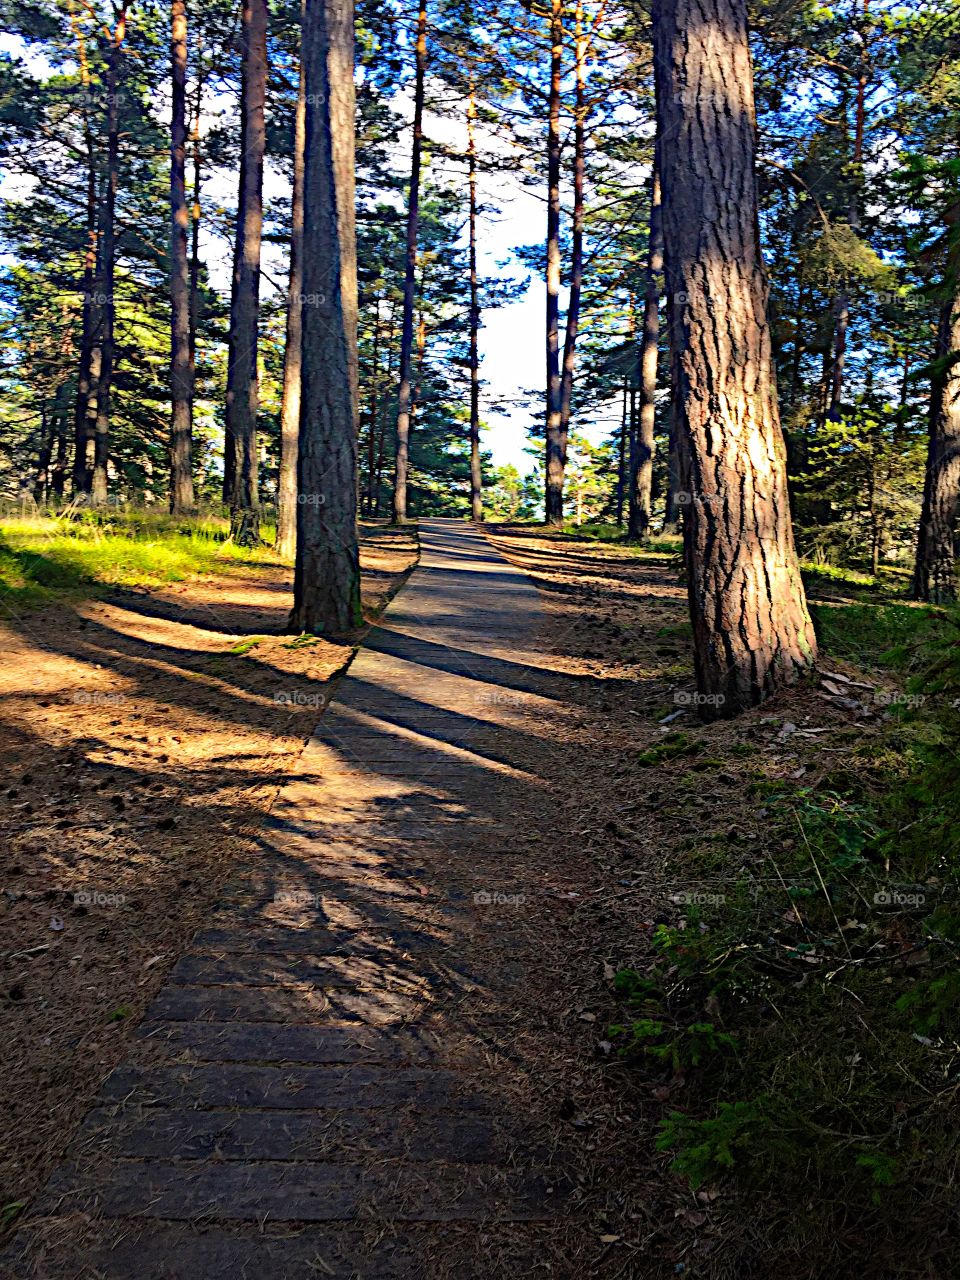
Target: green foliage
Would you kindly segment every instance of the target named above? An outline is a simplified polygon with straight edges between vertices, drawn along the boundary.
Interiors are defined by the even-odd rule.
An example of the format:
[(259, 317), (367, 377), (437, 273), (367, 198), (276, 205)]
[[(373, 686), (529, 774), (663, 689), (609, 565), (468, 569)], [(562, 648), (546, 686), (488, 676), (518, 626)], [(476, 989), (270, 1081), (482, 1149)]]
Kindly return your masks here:
[(696, 754), (702, 750), (704, 745), (701, 740), (692, 738), (682, 731), (672, 731), (665, 736), (661, 742), (643, 752), (636, 754), (635, 761), (642, 766), (655, 766), (676, 758)]

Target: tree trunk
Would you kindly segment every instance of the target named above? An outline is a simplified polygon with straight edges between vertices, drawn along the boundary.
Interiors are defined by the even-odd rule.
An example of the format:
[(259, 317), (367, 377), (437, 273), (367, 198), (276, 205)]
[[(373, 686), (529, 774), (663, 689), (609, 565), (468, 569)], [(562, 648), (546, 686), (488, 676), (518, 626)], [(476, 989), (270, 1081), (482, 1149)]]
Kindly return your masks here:
[[(197, 336), (199, 317), (199, 272), (200, 268), (199, 239), (201, 212), (202, 163), (200, 141), (200, 123), (202, 107), (204, 79), (198, 64), (191, 133), (192, 149), (192, 192), (189, 285), (190, 290), (189, 313), (190, 334), (189, 347), (191, 389), (195, 392), (195, 383)], [(191, 436), (193, 427), (194, 405), (194, 395), (191, 395), (190, 408)], [(198, 41), (198, 60), (199, 64), (199, 45)]]
[(627, 403), (628, 399), (628, 381), (625, 379), (622, 391), (622, 407), (620, 428), (618, 438), (618, 455), (617, 478), (615, 494), (615, 517), (617, 525), (622, 527), (623, 523), (627, 477), (628, 471), (632, 471), (632, 460), (634, 449), (634, 433), (632, 429), (632, 423), (628, 423)]
[(55, 416), (48, 414), (46, 401), (42, 401), (40, 409), (41, 421), (40, 443), (36, 476), (33, 488), (33, 499), (38, 506), (44, 505), (48, 496), (50, 476), (50, 466), (53, 452), (56, 424)]
[(189, 512), (195, 507), (191, 467), (193, 374), (191, 358), (190, 277), (188, 250), (189, 214), (186, 195), (186, 140), (187, 18), (185, 0), (171, 0), (172, 113), (171, 128), (171, 255), (170, 278), (171, 310), (171, 385), (172, 407), (170, 450), (170, 510), (174, 515)]
[(960, 291), (957, 286), (960, 250), (953, 248), (948, 283), (951, 293), (943, 304), (938, 329), (937, 350), (932, 379), (927, 460), (914, 575), (913, 598), (940, 604), (951, 602), (958, 598), (955, 557), (957, 514), (960, 501)]
[(376, 300), (372, 354), (372, 368), (370, 382), (369, 428), (366, 444), (366, 486), (363, 504), (367, 518), (371, 518), (374, 513), (374, 492), (377, 457), (377, 443), (380, 418), (380, 343), (381, 330), (380, 309), (381, 298), (377, 296)]
[(125, 35), (127, 10), (125, 5), (120, 11), (111, 40), (107, 79), (107, 134), (108, 140), (106, 186), (101, 220), (99, 285), (102, 305), (102, 321), (94, 446), (94, 459), (91, 489), (91, 504), (97, 508), (106, 505), (108, 498), (108, 475), (109, 433), (112, 403), (112, 385), (115, 368), (115, 306), (116, 204), (119, 170), (119, 74), (122, 46)]
[(469, 262), (470, 284), (470, 334), (469, 357), (470, 379), (470, 447), (471, 510), (473, 521), (483, 521), (482, 479), (479, 408), (480, 387), (479, 370), (479, 324), (480, 320), (477, 260), (477, 160), (475, 130), (476, 108), (474, 84), (471, 80), (467, 115), (469, 182)]
[(756, 128), (745, 0), (655, 0), (653, 18), (659, 136), (666, 141), (661, 150), (666, 281), (671, 310), (672, 373), (683, 487), (688, 496), (684, 519), (684, 544), (700, 710), (707, 719), (731, 715), (760, 702), (812, 666), (817, 650), (795, 552), (787, 493), (784, 445), (779, 423), (766, 308), (767, 290), (760, 257), (755, 162)]
[(82, 282), (82, 308), (77, 387), (74, 411), (74, 454), (72, 478), (75, 497), (89, 494), (92, 481), (90, 454), (96, 420), (96, 389), (95, 378), (99, 373), (99, 354), (94, 358), (99, 322), (99, 311), (95, 300), (99, 251), (96, 158), (89, 112), (91, 84), (83, 31), (71, 6), (71, 23), (77, 42), (77, 53), (82, 87), (85, 95), (84, 118), (84, 139), (87, 169), (86, 198), (86, 246)]
[(51, 494), (58, 503), (63, 499), (67, 466), (67, 455), (68, 409), (65, 402), (57, 406), (55, 425), (56, 445), (56, 453), (51, 478)]
[(577, 0), (575, 15), (575, 105), (573, 182), (574, 199), (572, 231), (570, 286), (564, 342), (561, 378), (560, 441), (562, 461), (565, 469), (571, 416), (583, 273), (585, 154), (585, 134), (586, 112), (585, 80), (587, 40), (583, 27), (583, 0)]
[[(304, 180), (304, 159), (306, 128), (305, 68), (301, 49), (298, 95), (295, 118), (289, 276), (281, 417), (281, 452), (278, 488), (278, 515), (276, 549), (282, 557), (293, 557), (296, 548), (297, 460), (300, 416), (302, 353)], [(301, 11), (301, 33), (306, 2), (303, 0)]]
[(305, 11), (302, 56), (306, 70), (306, 136), (304, 198), (303, 285), (308, 302), (303, 311), (301, 420), (298, 457), (297, 539), (293, 609), (289, 628), (297, 633), (342, 634), (362, 624), (357, 526), (357, 463), (356, 402), (357, 300), (355, 210), (354, 17), (352, 0), (314, 0)]
[(561, 168), (560, 103), (563, 33), (562, 24), (563, 0), (551, 0), (550, 39), (551, 43), (551, 66), (548, 105), (547, 174), (548, 187), (546, 253), (546, 408), (545, 517), (547, 525), (562, 526), (563, 508), (564, 453), (562, 430), (562, 388), (559, 349), (559, 297), (561, 278), (559, 235), (560, 231), (560, 184)]
[(393, 504), (394, 523), (403, 523), (407, 516), (407, 494), (409, 467), (409, 443), (413, 392), (411, 372), (414, 326), (414, 298), (415, 292), (423, 111), (425, 91), (427, 10), (426, 0), (420, 0), (416, 46), (416, 69), (411, 170), (407, 223), (406, 259), (400, 356), (396, 453)]
[(266, 0), (242, 0), (241, 155), (228, 358), (225, 447), (225, 496), (231, 508), (231, 534), (240, 545), (255, 545), (259, 540), (259, 504), (257, 458), (259, 284), (262, 228), (262, 195), (265, 140), (265, 101), (267, 70), (267, 34), (268, 12)]
[(659, 164), (655, 149), (652, 173), (644, 320), (639, 363), (639, 381), (640, 403), (635, 448), (631, 452), (630, 498), (628, 536), (632, 539), (643, 539), (649, 531), (652, 513), (652, 490), (655, 442), (656, 396), (659, 344), (659, 311), (660, 275), (663, 269), (663, 250)]

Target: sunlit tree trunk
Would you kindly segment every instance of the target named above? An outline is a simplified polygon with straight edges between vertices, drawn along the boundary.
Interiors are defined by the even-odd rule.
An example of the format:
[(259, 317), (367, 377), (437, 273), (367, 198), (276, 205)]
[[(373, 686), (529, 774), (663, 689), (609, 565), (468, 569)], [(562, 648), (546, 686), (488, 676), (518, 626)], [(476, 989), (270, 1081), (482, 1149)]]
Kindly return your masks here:
[(186, 142), (187, 18), (185, 0), (172, 0), (171, 17), (172, 111), (171, 128), (171, 254), (170, 277), (171, 311), (171, 387), (172, 409), (170, 448), (170, 511), (175, 514), (190, 512), (195, 504), (191, 467), (193, 374), (191, 355), (190, 282), (188, 247), (189, 215), (186, 193)]
[(108, 498), (108, 464), (113, 375), (115, 370), (115, 315), (116, 204), (119, 178), (119, 134), (120, 130), (119, 89), (120, 62), (126, 30), (127, 9), (125, 4), (119, 12), (111, 40), (108, 62), (107, 81), (107, 168), (100, 237), (100, 269), (98, 275), (102, 306), (101, 334), (91, 498), (91, 504), (98, 507), (106, 505)]
[(547, 170), (546, 301), (546, 405), (545, 512), (546, 524), (562, 526), (563, 503), (564, 456), (562, 432), (562, 389), (559, 340), (559, 298), (561, 278), (560, 235), (560, 187), (561, 165), (560, 111), (563, 33), (563, 0), (551, 0), (550, 36), (551, 60), (548, 105)]
[[(295, 118), (289, 276), (281, 419), (281, 452), (278, 489), (278, 518), (276, 548), (282, 556), (293, 557), (296, 540), (297, 468), (302, 366), (302, 340), (304, 155), (306, 130), (305, 69), (301, 50), (298, 94)], [(301, 13), (301, 31), (303, 22), (304, 1)]]
[(410, 185), (408, 199), (405, 277), (401, 337), (393, 509), (394, 522), (401, 523), (407, 518), (409, 459), (409, 443), (413, 402), (412, 363), (421, 159), (422, 149), (422, 123), (425, 95), (427, 8), (426, 0), (420, 0), (417, 29), (415, 91)]
[(99, 350), (96, 346), (99, 327), (99, 310), (95, 300), (98, 258), (98, 232), (97, 167), (90, 113), (91, 81), (84, 34), (73, 3), (69, 7), (71, 25), (77, 44), (77, 58), (84, 95), (84, 144), (86, 168), (86, 246), (83, 265), (81, 326), (76, 397), (74, 408), (74, 454), (72, 474), (74, 497), (89, 495), (92, 479), (90, 452), (96, 422), (96, 379), (99, 373)]
[(943, 303), (938, 329), (937, 350), (931, 390), (927, 460), (912, 593), (915, 599), (938, 603), (957, 600), (956, 553), (957, 515), (960, 504), (960, 288), (960, 245), (951, 250), (947, 284), (950, 294)]
[(572, 407), (572, 402), (583, 278), (583, 266), (585, 159), (586, 98), (585, 90), (587, 39), (585, 32), (582, 0), (577, 0), (575, 15), (575, 95), (574, 118), (573, 207), (570, 286), (562, 361), (561, 386), (560, 442), (562, 462), (565, 469)]
[(343, 634), (362, 623), (357, 526), (357, 421), (356, 406), (357, 300), (355, 202), (354, 14), (352, 0), (310, 0), (305, 11), (302, 54), (306, 78), (306, 134), (304, 199), (303, 288), (307, 302), (303, 309), (301, 418), (298, 461), (297, 543), (291, 631), (318, 634)]
[(469, 225), (470, 324), (469, 358), (470, 378), (470, 451), (471, 513), (474, 521), (482, 521), (483, 515), (479, 404), (480, 390), (479, 367), (479, 305), (477, 255), (477, 159), (475, 129), (476, 112), (475, 89), (471, 80), (467, 115), (468, 137)]
[(655, 435), (656, 396), (659, 346), (659, 312), (660, 278), (663, 268), (663, 250), (661, 216), (661, 197), (658, 161), (655, 153), (652, 172), (643, 332), (641, 338), (639, 365), (639, 415), (631, 452), (628, 537), (635, 539), (646, 537), (651, 522)]
[(262, 229), (262, 193), (265, 141), (265, 101), (267, 70), (267, 33), (268, 13), (266, 0), (242, 0), (242, 34), (240, 172), (228, 356), (225, 458), (225, 498), (231, 507), (231, 529), (234, 539), (244, 546), (259, 541), (259, 505), (257, 457), (259, 283)]
[[(201, 216), (202, 163), (200, 131), (204, 78), (201, 68), (198, 64), (194, 98), (191, 130), (192, 162), (191, 240), (190, 245), (189, 283), (190, 293), (189, 308), (190, 340), (189, 351), (191, 387), (194, 393), (190, 401), (191, 437), (194, 417), (197, 339), (199, 316), (199, 276), (200, 268), (199, 239)], [(200, 46), (197, 42), (198, 61)]]
[(816, 658), (816, 645), (795, 553), (786, 482), (785, 451), (779, 421), (766, 308), (767, 289), (760, 256), (755, 165), (756, 128), (745, 0), (655, 0), (653, 11), (667, 293), (674, 300), (671, 316), (672, 375), (685, 503), (684, 544), (700, 706), (706, 718), (732, 715), (761, 701), (808, 669)]

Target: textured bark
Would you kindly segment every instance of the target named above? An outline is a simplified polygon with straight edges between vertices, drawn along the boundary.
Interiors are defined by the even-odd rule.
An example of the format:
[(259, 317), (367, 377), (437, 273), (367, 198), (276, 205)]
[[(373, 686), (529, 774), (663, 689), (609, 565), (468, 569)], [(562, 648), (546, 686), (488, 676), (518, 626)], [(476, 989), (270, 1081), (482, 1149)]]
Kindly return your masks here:
[(641, 540), (649, 531), (652, 512), (652, 490), (655, 441), (656, 392), (659, 345), (659, 308), (660, 278), (663, 268), (663, 251), (659, 165), (655, 154), (652, 174), (644, 317), (639, 359), (639, 383), (640, 401), (637, 428), (632, 435), (630, 470), (628, 537)]
[[(192, 163), (191, 235), (189, 277), (190, 298), (189, 303), (189, 320), (190, 326), (189, 349), (191, 387), (195, 389), (197, 335), (199, 316), (199, 273), (200, 269), (199, 238), (201, 215), (202, 159), (200, 140), (200, 121), (202, 108), (204, 79), (198, 66), (195, 90), (191, 131)], [(194, 410), (194, 396), (190, 398), (191, 435)]]
[(359, 557), (356, 523), (357, 485), (356, 383), (357, 301), (355, 209), (354, 18), (351, 0), (310, 0), (305, 12), (302, 55), (306, 71), (306, 130), (303, 257), (305, 305), (303, 309), (301, 418), (298, 460), (297, 544), (291, 631), (315, 634), (343, 634), (361, 623)]
[(470, 383), (470, 449), (471, 513), (474, 521), (483, 521), (482, 480), (479, 407), (480, 388), (479, 369), (479, 325), (480, 321), (477, 258), (477, 158), (475, 132), (476, 107), (474, 86), (471, 81), (467, 115), (468, 137), (470, 307), (470, 330), (469, 353)]
[(617, 468), (617, 478), (615, 496), (615, 516), (618, 527), (623, 525), (626, 486), (629, 472), (632, 465), (632, 455), (634, 444), (634, 434), (628, 422), (627, 405), (628, 385), (625, 380), (622, 395), (622, 407), (620, 428), (618, 433)]
[(190, 271), (188, 252), (189, 214), (186, 193), (186, 142), (187, 18), (185, 0), (171, 0), (171, 47), (172, 93), (170, 198), (171, 202), (171, 254), (170, 277), (171, 311), (171, 375), (170, 510), (173, 514), (188, 512), (194, 508), (194, 492), (191, 468), (193, 373), (191, 356)]
[(414, 329), (414, 313), (422, 140), (422, 124), (425, 90), (427, 10), (426, 0), (420, 0), (416, 46), (416, 66), (411, 171), (407, 218), (406, 260), (401, 337), (393, 511), (394, 523), (402, 523), (407, 517), (409, 462), (409, 443), (413, 396), (411, 369)]
[[(931, 390), (927, 463), (914, 573), (913, 594), (915, 599), (939, 603), (955, 601), (958, 596), (956, 569), (956, 532), (958, 505), (960, 501), (960, 290), (943, 304), (938, 330), (937, 351)], [(957, 264), (954, 260), (951, 287), (957, 290)]]
[(547, 524), (561, 526), (563, 518), (564, 457), (562, 433), (562, 389), (559, 347), (559, 297), (561, 277), (559, 236), (561, 207), (560, 202), (561, 151), (560, 128), (560, 102), (563, 35), (562, 20), (563, 0), (551, 0), (550, 40), (551, 44), (551, 66), (548, 105), (547, 158), (546, 308), (546, 407), (545, 516)]
[(112, 37), (108, 59), (107, 86), (107, 171), (99, 240), (100, 269), (98, 275), (98, 286), (101, 296), (101, 330), (99, 372), (96, 387), (97, 392), (93, 471), (90, 494), (92, 506), (104, 506), (108, 498), (108, 459), (113, 377), (115, 370), (115, 308), (116, 208), (119, 174), (119, 76), (123, 42), (125, 37), (127, 8), (125, 4), (120, 11)]
[[(98, 247), (97, 165), (88, 105), (84, 106), (84, 142), (86, 166), (86, 183), (85, 218), (86, 240), (82, 280), (82, 306), (77, 385), (73, 419), (74, 453), (72, 476), (75, 497), (89, 494), (92, 480), (90, 453), (95, 428), (96, 410), (96, 391), (95, 376), (99, 371), (99, 353), (94, 360), (99, 323), (99, 312), (95, 302)], [(72, 3), (69, 7), (71, 27), (77, 44), (77, 58), (85, 100), (88, 104), (91, 84), (84, 33)]]
[(587, 40), (585, 32), (582, 0), (578, 0), (575, 11), (575, 90), (573, 184), (574, 199), (572, 225), (570, 285), (561, 371), (560, 446), (564, 471), (566, 466), (576, 359), (576, 346), (579, 329), (583, 278), (583, 251), (585, 207), (584, 192), (585, 185), (586, 69)]
[(259, 540), (259, 504), (257, 458), (259, 284), (262, 228), (262, 194), (265, 139), (265, 100), (267, 69), (267, 31), (268, 13), (266, 0), (242, 0), (242, 34), (240, 172), (228, 354), (225, 449), (225, 499), (231, 507), (231, 531), (236, 541), (247, 546)]
[(684, 546), (694, 638), (699, 707), (706, 718), (732, 715), (762, 700), (803, 673), (815, 661), (816, 647), (794, 547), (766, 309), (767, 291), (759, 249), (755, 163), (755, 119), (745, 0), (654, 0), (654, 45), (661, 152), (666, 283), (671, 303), (672, 378), (684, 495)]
[[(281, 556), (294, 556), (296, 543), (297, 471), (302, 369), (302, 340), (304, 156), (306, 131), (305, 68), (301, 50), (298, 96), (295, 116), (289, 276), (281, 419), (281, 451), (278, 490), (278, 517), (276, 547)], [(304, 4), (301, 11), (301, 31), (303, 23)]]

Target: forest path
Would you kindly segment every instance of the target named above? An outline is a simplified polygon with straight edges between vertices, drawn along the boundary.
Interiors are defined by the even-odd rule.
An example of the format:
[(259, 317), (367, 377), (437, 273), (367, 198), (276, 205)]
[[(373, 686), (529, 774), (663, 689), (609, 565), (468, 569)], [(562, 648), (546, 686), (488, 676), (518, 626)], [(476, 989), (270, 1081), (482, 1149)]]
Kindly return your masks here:
[(495, 915), (516, 910), (523, 814), (542, 807), (546, 783), (532, 771), (531, 737), (521, 726), (550, 708), (549, 679), (532, 652), (541, 610), (537, 589), (475, 530), (459, 521), (423, 520), (420, 564), (355, 659), (273, 809), (253, 860), (237, 870), (215, 916), (177, 963), (147, 1014), (132, 1059), (109, 1076), (79, 1136), (14, 1240), (6, 1259), (12, 1275), (184, 1278), (239, 1277), (489, 1277), (533, 1275), (563, 1210), (564, 1186), (550, 1142), (539, 1141), (524, 1096), (524, 1071), (507, 1072), (486, 1051), (488, 1033), (511, 1020), (511, 989), (525, 976)]

